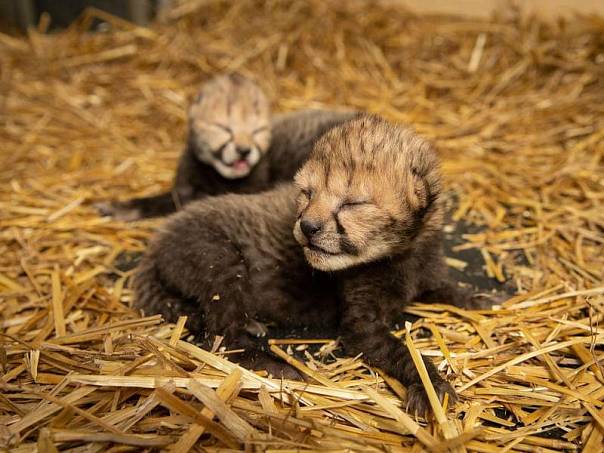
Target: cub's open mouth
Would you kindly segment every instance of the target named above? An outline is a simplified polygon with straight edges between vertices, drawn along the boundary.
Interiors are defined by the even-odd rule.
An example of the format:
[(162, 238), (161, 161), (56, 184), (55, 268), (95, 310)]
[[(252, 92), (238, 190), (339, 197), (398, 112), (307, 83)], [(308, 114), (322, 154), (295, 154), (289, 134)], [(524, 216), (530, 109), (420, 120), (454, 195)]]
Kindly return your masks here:
[(226, 163), (224, 164), (238, 171), (248, 170), (250, 168), (250, 164), (248, 160), (244, 159), (240, 159), (228, 164), (230, 163)]

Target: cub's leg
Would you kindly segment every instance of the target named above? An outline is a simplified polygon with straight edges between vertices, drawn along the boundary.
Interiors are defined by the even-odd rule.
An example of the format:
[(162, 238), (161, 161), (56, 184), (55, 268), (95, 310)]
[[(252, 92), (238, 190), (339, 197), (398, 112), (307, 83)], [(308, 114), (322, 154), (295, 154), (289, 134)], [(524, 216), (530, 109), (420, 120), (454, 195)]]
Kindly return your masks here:
[(212, 233), (212, 228), (198, 229), (193, 225), (185, 223), (168, 231), (159, 241), (151, 246), (151, 250), (141, 263), (139, 272), (135, 277), (135, 306), (144, 310), (146, 314), (160, 313), (173, 323), (179, 315), (190, 315), (187, 326), (193, 334), (210, 341), (217, 335), (224, 336), (224, 346), (230, 349), (246, 349), (239, 357), (241, 365), (255, 369), (265, 369), (276, 377), (299, 378), (298, 373), (286, 363), (276, 360), (266, 351), (266, 347), (258, 340), (249, 335), (247, 329), (251, 315), (247, 310), (255, 301), (249, 285), (249, 280), (244, 258), (228, 240)]
[(499, 302), (501, 298), (495, 295), (475, 293), (469, 288), (463, 288), (456, 285), (453, 281), (445, 280), (436, 285), (432, 288), (424, 290), (415, 298), (419, 301), (427, 303), (438, 303), (447, 304), (466, 309), (473, 310), (487, 310), (491, 308), (493, 304)]
[[(425, 415), (430, 407), (429, 401), (420, 377), (414, 364), (408, 349), (399, 339), (390, 334), (390, 330), (382, 318), (376, 301), (389, 297), (387, 293), (379, 294), (371, 284), (357, 280), (344, 285), (344, 295), (345, 301), (341, 329), (342, 340), (347, 351), (350, 355), (356, 355), (362, 353), (365, 361), (370, 365), (381, 369), (407, 387), (408, 398), (407, 405), (409, 412)], [(454, 390), (449, 383), (442, 378), (433, 363), (428, 358), (423, 358), (427, 370), (433, 385), (441, 401), (447, 393), (449, 397), (449, 407), (457, 398)]]
[(146, 254), (137, 268), (134, 276), (133, 287), (135, 295), (133, 308), (140, 310), (147, 316), (160, 313), (167, 322), (176, 322), (179, 316), (187, 316), (187, 327), (191, 333), (196, 334), (203, 331), (204, 327), (202, 306), (194, 299), (186, 299), (172, 286), (166, 284), (152, 256)]
[(248, 284), (246, 268), (243, 261), (220, 267), (220, 271), (207, 276), (208, 282), (211, 282), (210, 299), (203, 304), (205, 323), (205, 330), (204, 335), (209, 341), (217, 335), (224, 336), (224, 345), (230, 349), (237, 349), (242, 348), (246, 350), (236, 356), (240, 364), (247, 368), (262, 370), (266, 370), (275, 377), (283, 377), (291, 379), (300, 379), (299, 374), (287, 364), (276, 359), (267, 351), (265, 340), (256, 338), (250, 333), (250, 326), (254, 325), (253, 313), (249, 313), (246, 309), (253, 296)]
[(174, 193), (168, 192), (153, 196), (133, 199), (121, 202), (116, 201), (110, 202), (97, 203), (95, 206), (103, 216), (111, 216), (118, 220), (127, 221), (131, 221), (148, 218), (164, 216), (172, 213), (177, 210)]
[(448, 276), (448, 269), (441, 249), (439, 248), (434, 254), (428, 265), (424, 266), (418, 274), (419, 279), (418, 284), (418, 293), (414, 299), (421, 302), (447, 304), (466, 309), (474, 310), (489, 309), (497, 301), (497, 297), (484, 294), (475, 293), (471, 288), (461, 287)]

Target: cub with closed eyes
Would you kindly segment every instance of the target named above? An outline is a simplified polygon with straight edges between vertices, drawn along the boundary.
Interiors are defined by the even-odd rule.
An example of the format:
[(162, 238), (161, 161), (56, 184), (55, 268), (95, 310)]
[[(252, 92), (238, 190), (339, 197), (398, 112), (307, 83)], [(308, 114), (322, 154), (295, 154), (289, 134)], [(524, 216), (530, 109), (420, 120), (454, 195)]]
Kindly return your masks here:
[[(249, 325), (255, 321), (287, 327), (312, 327), (339, 328), (344, 347), (350, 355), (360, 354), (369, 365), (380, 368), (407, 386), (409, 409), (424, 414), (430, 405), (408, 350), (401, 341), (390, 334), (390, 325), (407, 303), (418, 300), (443, 302), (468, 307), (475, 301), (448, 279), (442, 249), (443, 206), (440, 198), (441, 186), (438, 159), (431, 145), (408, 128), (391, 124), (375, 116), (364, 116), (330, 130), (317, 142), (309, 159), (296, 176), (295, 182), (255, 195), (226, 195), (192, 203), (186, 209), (169, 219), (149, 248), (134, 278), (135, 305), (147, 314), (160, 313), (173, 322), (180, 315), (188, 315), (188, 329), (209, 341), (216, 335), (223, 335), (226, 347), (246, 349), (239, 357), (241, 364), (256, 369), (266, 369), (274, 375), (295, 377), (295, 371), (269, 354), (261, 341), (249, 333)], [(425, 359), (427, 369), (439, 396), (449, 395), (449, 402), (455, 401), (455, 393), (429, 360)]]
[(280, 181), (291, 180), (310, 152), (315, 141), (328, 129), (354, 117), (357, 113), (314, 110), (306, 110), (278, 116), (271, 118), (269, 103), (261, 88), (248, 78), (235, 74), (216, 77), (204, 85), (188, 111), (189, 123), (187, 144), (179, 163), (172, 190), (155, 196), (133, 199), (127, 201), (96, 204), (103, 215), (111, 215), (121, 220), (130, 220), (167, 215), (193, 200), (226, 193), (253, 193), (268, 189)]

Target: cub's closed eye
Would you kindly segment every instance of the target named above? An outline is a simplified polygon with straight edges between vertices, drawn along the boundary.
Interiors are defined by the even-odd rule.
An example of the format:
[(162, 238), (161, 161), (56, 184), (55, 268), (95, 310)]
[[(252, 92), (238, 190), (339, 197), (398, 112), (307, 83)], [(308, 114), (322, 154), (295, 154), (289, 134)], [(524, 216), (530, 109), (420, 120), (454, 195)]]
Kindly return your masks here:
[(225, 125), (217, 123), (208, 123), (209, 125), (222, 130), (226, 132), (231, 135), (233, 135), (231, 128)]
[(344, 201), (340, 206), (340, 209), (345, 208), (351, 208), (363, 205), (367, 205), (371, 203), (370, 202), (365, 200), (346, 200), (348, 201)]

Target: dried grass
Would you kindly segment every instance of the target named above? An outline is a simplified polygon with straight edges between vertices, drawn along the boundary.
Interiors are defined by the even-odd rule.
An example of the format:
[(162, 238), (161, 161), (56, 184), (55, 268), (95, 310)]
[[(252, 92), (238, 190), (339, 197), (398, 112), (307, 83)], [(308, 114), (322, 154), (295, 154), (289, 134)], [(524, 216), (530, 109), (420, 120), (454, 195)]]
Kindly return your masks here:
[[(91, 11), (64, 33), (46, 34), (47, 20), (22, 39), (0, 35), (0, 238), (0, 387), (0, 440), (14, 451), (121, 451), (164, 448), (173, 452), (246, 448), (279, 451), (409, 450), (502, 452), (507, 451), (601, 451), (604, 431), (603, 352), (604, 270), (604, 20), (591, 16), (556, 25), (518, 17), (511, 11), (489, 22), (415, 16), (395, 7), (361, 2), (192, 0), (182, 2), (160, 22), (147, 30), (104, 15), (112, 29), (95, 34), (85, 32), (96, 13)], [(308, 383), (278, 381), (241, 369), (227, 360), (229, 353), (204, 351), (186, 342), (183, 324), (162, 324), (158, 316), (140, 319), (128, 307), (131, 296), (127, 283), (130, 273), (117, 270), (112, 263), (122, 251), (140, 251), (160, 220), (129, 225), (97, 217), (91, 201), (155, 193), (169, 186), (185, 132), (185, 106), (201, 81), (224, 69), (256, 75), (281, 110), (318, 106), (348, 105), (377, 112), (393, 120), (409, 122), (440, 145), (448, 184), (459, 197), (455, 218), (486, 227), (484, 232), (468, 235), (460, 249), (479, 249), (490, 277), (514, 281), (517, 294), (495, 311), (468, 312), (443, 305), (416, 305), (406, 311), (423, 317), (405, 332), (407, 344), (433, 358), (454, 384), (462, 399), (449, 415), (437, 408), (437, 420), (417, 420), (404, 413), (404, 389), (395, 381), (366, 368), (359, 360), (340, 357), (336, 343), (327, 341), (316, 355), (298, 341), (274, 341), (272, 347), (281, 356), (296, 348), (306, 360), (289, 359), (310, 378)], [(451, 266), (463, 269), (465, 263), (450, 259)], [(417, 334), (425, 329), (434, 334), (429, 338)]]

